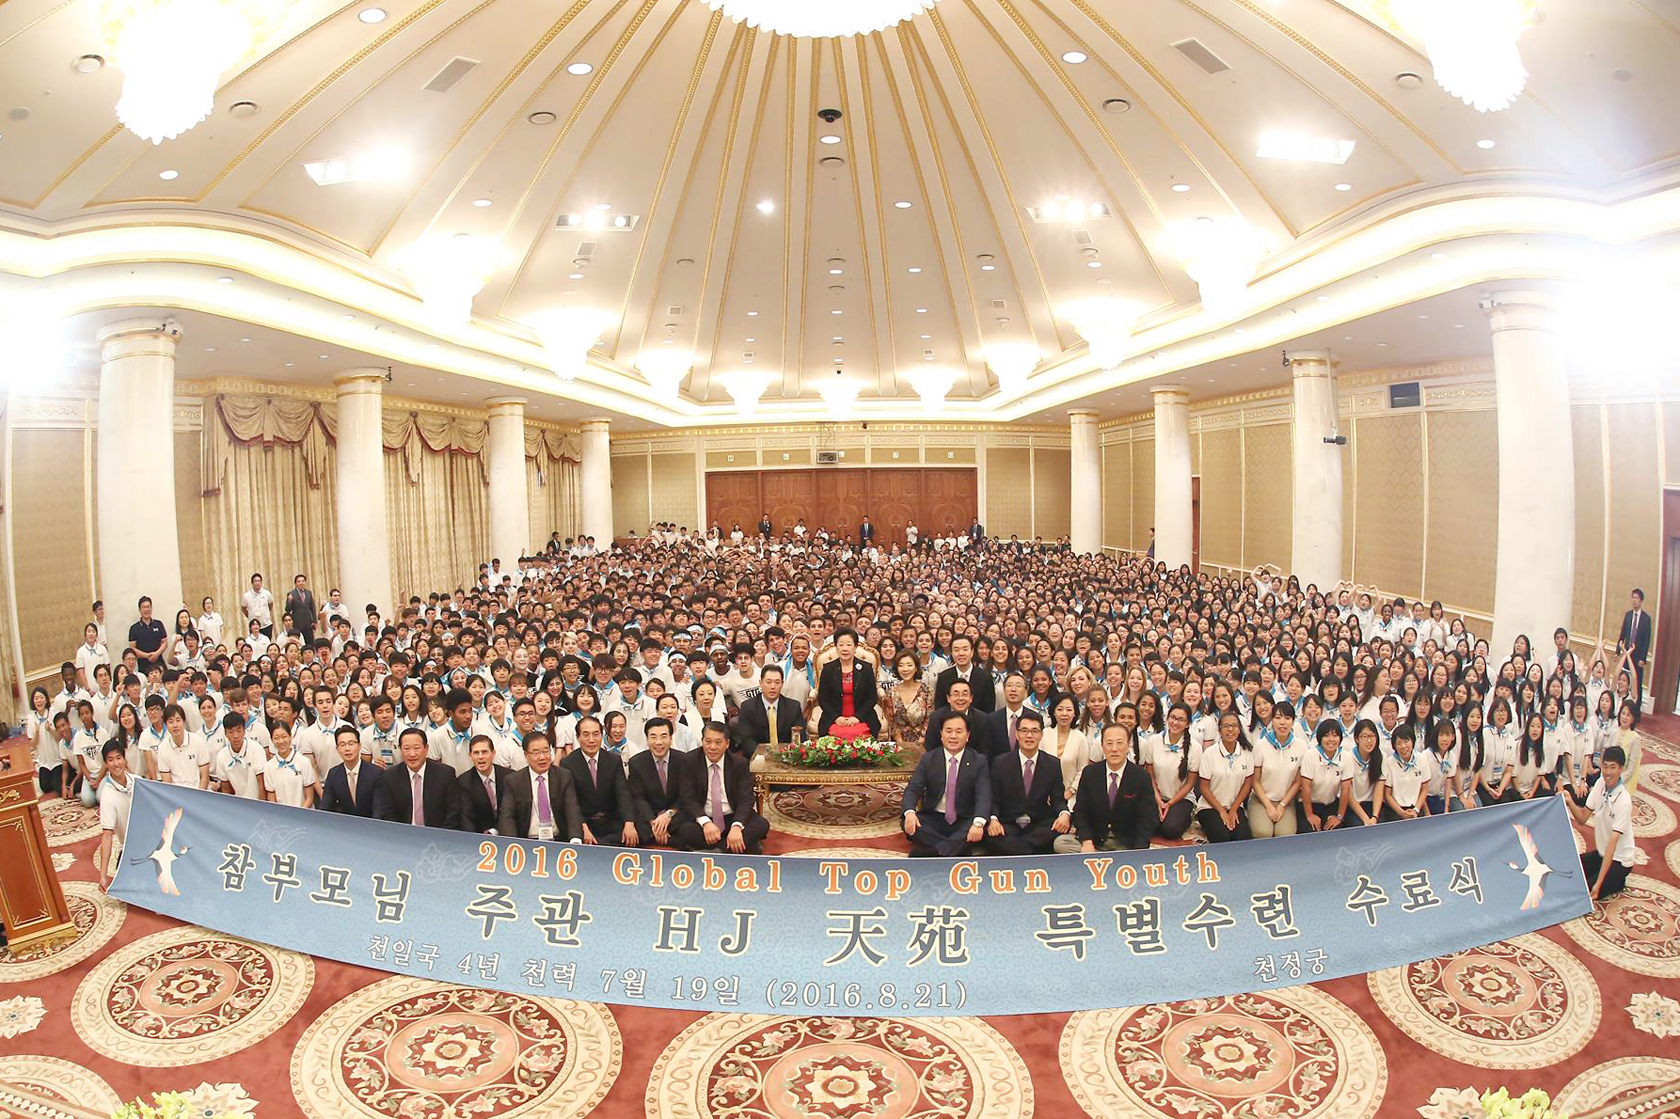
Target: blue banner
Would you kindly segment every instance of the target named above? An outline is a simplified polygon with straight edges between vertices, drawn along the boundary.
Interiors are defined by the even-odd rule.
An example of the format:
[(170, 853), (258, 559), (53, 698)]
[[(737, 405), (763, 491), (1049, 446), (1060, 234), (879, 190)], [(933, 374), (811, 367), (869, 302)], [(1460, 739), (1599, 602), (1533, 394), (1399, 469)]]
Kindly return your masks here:
[(1591, 909), (1566, 811), (1551, 798), (1326, 834), (1093, 855), (935, 860), (709, 855), (524, 841), (365, 820), (140, 781), (112, 897), (183, 920), (276, 946), (392, 972), (529, 994), (681, 1009), (848, 1015), (1001, 1015), (1116, 1007), (1256, 991), (1387, 968), (1526, 933), (1586, 913)]

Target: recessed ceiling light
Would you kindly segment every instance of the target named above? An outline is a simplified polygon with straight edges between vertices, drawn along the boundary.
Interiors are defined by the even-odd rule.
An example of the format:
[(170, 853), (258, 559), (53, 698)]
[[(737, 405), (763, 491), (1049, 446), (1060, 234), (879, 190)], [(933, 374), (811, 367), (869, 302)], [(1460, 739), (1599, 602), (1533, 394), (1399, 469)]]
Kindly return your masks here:
[(745, 313), (750, 317), (754, 317), (760, 313), (755, 310), (750, 310)]
[(832, 145), (841, 143), (841, 136), (833, 134), (825, 134), (820, 137), (820, 142), (826, 145)]
[(1334, 189), (1339, 192), (1344, 192), (1351, 191), (1352, 187), (1351, 183), (1342, 182), (1334, 184)]
[(376, 7), (368, 7), (360, 11), (357, 17), (361, 23), (372, 25), (383, 22), (387, 17), (387, 13), (384, 9)]
[(895, 208), (902, 209), (907, 209), (912, 207), (912, 203), (907, 200), (899, 200), (894, 203)]
[(1099, 269), (1103, 267), (1102, 261), (1092, 260), (1087, 262), (1087, 267), (1093, 269)]
[(72, 68), (76, 73), (86, 75), (96, 73), (102, 69), (105, 63), (102, 56), (95, 54), (85, 54), (75, 59), (72, 63)]
[(1491, 139), (1484, 138), (1476, 141), (1476, 145), (1479, 149), (1486, 150), (1492, 149), (1496, 146), (1496, 142)]
[(1083, 52), (1076, 50), (1071, 50), (1063, 53), (1061, 57), (1063, 62), (1069, 64), (1081, 64), (1087, 61), (1088, 56)]
[(1463, 329), (1466, 324), (1460, 323), (1453, 324), (1455, 329)]
[(1188, 183), (1174, 183), (1171, 188), (1172, 191), (1178, 193), (1187, 193), (1191, 188)]
[(541, 126), (553, 123), (557, 118), (556, 114), (551, 111), (539, 110), (528, 114), (527, 119), (530, 124)]
[(575, 76), (581, 76), (586, 75), (592, 72), (594, 68), (591, 63), (579, 61), (581, 62), (575, 62), (567, 66), (567, 72)]
[(317, 356), (322, 360), (325, 360), (329, 358), (329, 354), (321, 354)]
[(907, 269), (907, 271), (912, 274), (918, 274), (922, 272), (922, 268), (918, 266), (912, 266)]
[(178, 178), (179, 172), (174, 169), (166, 169), (159, 172), (158, 176), (161, 180), (168, 181), (172, 181)]
[(210, 353), (216, 352), (216, 347), (211, 346), (205, 348), (205, 352)]
[(836, 335), (831, 337), (831, 341), (837, 343), (843, 342), (843, 336)]
[(843, 314), (843, 310), (837, 308), (832, 310), (831, 311), (831, 315), (835, 315), (837, 316)]
[(915, 313), (922, 314), (927, 313), (927, 308), (923, 307), (915, 308)]
[(1431, 252), (1429, 257), (1433, 260), (1440, 260), (1445, 259), (1445, 254), (1440, 252)]
[(579, 280), (584, 278), (584, 273), (572, 273), (567, 277), (572, 280)]
[(1324, 302), (1328, 301), (1329, 297), (1325, 295), (1322, 294), (1315, 296), (1316, 301), (1320, 302)]
[(756, 342), (756, 337), (748, 337), (744, 339), (747, 343), (751, 343)]
[(828, 274), (833, 275), (839, 275), (843, 274), (843, 269), (839, 268), (828, 268)]
[(295, 363), (289, 361), (284, 363), (284, 366), (288, 368), (293, 367)]
[(223, 284), (231, 284), (233, 281), (233, 277), (229, 276), (221, 276), (217, 278), (217, 282)]
[(492, 200), (488, 198), (478, 198), (472, 201), (472, 206), (479, 208), (485, 208), (492, 205)]
[(980, 266), (980, 270), (989, 272), (995, 270), (996, 265), (990, 264), (984, 264)]
[(760, 213), (769, 214), (773, 212), (775, 208), (775, 204), (772, 200), (766, 199), (757, 203), (756, 208)]
[(921, 340), (927, 340), (931, 338), (931, 334), (924, 334), (926, 333), (918, 335)]
[(1386, 348), (1389, 344), (1385, 342), (1380, 342), (1376, 345), (1381, 348)]
[(1430, 316), (1426, 314), (1420, 314), (1416, 317), (1421, 320), (1427, 320)]
[(341, 315), (341, 320), (345, 320), (347, 321), (352, 320), (355, 318), (354, 314), (346, 313)]
[(243, 343), (248, 343), (253, 340), (249, 337), (241, 337), (240, 340)]

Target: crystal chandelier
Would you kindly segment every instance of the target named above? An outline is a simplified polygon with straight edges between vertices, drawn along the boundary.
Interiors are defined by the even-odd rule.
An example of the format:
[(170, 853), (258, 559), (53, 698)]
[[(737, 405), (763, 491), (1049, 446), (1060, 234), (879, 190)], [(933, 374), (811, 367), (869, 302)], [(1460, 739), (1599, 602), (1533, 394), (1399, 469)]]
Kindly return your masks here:
[(925, 411), (931, 414), (936, 414), (942, 411), (947, 397), (957, 381), (957, 372), (947, 368), (927, 368), (910, 371), (907, 379), (918, 394)]
[(588, 354), (611, 323), (605, 312), (587, 308), (563, 307), (544, 313), (525, 321), (537, 334), (545, 350), (551, 370), (563, 381), (573, 382), (587, 366)]
[(1240, 220), (1202, 217), (1178, 226), (1175, 237), (1177, 254), (1187, 273), (1198, 285), (1203, 308), (1217, 312), (1225, 311), (1242, 302), (1248, 285), (1265, 253), (1265, 246), (1257, 232)]
[(692, 352), (672, 350), (654, 350), (639, 355), (636, 365), (653, 390), (655, 397), (662, 400), (674, 397), (678, 392), (682, 381), (691, 371), (694, 359)]
[(743, 370), (729, 374), (721, 378), (726, 390), (734, 401), (737, 411), (745, 415), (756, 411), (761, 398), (771, 383), (771, 377), (764, 372)]
[(1027, 379), (1039, 363), (1040, 355), (1035, 348), (1028, 344), (998, 343), (986, 347), (984, 355), (986, 363), (998, 380), (1000, 393), (1004, 395), (1015, 395), (1024, 389)]
[(186, 131), (210, 115), (220, 76), (254, 52), (278, 28), (291, 0), (105, 0), (98, 12), (99, 29), (112, 63), (123, 71), (124, 81), (116, 109), (118, 120), (136, 135), (157, 145)]
[(762, 31), (802, 38), (837, 37), (874, 33), (890, 27), (932, 8), (934, 0), (856, 0), (843, 4), (829, 3), (818, 0), (706, 0), (706, 5), (741, 23)]
[(1508, 108), (1524, 89), (1528, 75), (1517, 48), (1519, 36), (1537, 21), (1537, 0), (1387, 0), (1392, 23), (1423, 46), (1437, 82), (1446, 91), (1482, 113)]
[(1142, 310), (1136, 303), (1116, 297), (1098, 297), (1074, 302), (1062, 308), (1064, 314), (1087, 344), (1089, 353), (1102, 369), (1120, 364), (1127, 355), (1133, 330)]
[(831, 415), (838, 418), (849, 415), (861, 391), (861, 382), (848, 378), (837, 372), (835, 376), (823, 380), (818, 387), (818, 391)]
[(400, 266), (424, 304), (425, 311), (435, 327), (457, 329), (467, 324), (472, 315), (472, 302), (494, 269), (495, 245), (490, 241), (463, 233), (418, 244), (410, 248)]

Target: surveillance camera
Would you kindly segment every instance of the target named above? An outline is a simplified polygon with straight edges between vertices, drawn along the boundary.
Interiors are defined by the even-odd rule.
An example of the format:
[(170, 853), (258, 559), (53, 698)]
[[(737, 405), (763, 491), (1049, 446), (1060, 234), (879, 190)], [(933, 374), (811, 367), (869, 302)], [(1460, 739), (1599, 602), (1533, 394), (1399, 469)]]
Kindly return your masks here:
[(1292, 366), (1292, 361), (1287, 351), (1282, 352), (1281, 364), (1284, 368), (1288, 368)]
[(832, 124), (841, 119), (843, 114), (840, 110), (832, 108), (826, 108), (818, 111), (818, 115), (820, 119), (827, 123)]
[(1338, 434), (1334, 434), (1324, 437), (1323, 443), (1327, 445), (1342, 446), (1348, 444), (1347, 436)]

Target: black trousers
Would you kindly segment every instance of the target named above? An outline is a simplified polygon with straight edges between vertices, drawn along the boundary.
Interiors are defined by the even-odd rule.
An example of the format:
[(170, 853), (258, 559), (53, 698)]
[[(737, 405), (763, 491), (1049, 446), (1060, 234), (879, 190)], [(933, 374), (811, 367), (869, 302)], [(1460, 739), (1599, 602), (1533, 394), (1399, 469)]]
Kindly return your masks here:
[[(1621, 892), (1625, 887), (1630, 868), (1613, 860), (1606, 874), (1603, 888), (1599, 895), (1602, 900)], [(1588, 851), (1581, 854), (1581, 864), (1588, 886), (1589, 892), (1596, 882), (1603, 864), (1603, 858), (1597, 851)]]
[[(717, 842), (711, 845), (706, 842), (702, 826), (696, 821), (691, 819), (674, 826), (672, 830), (673, 846), (688, 851), (712, 851), (727, 852), (728, 828), (722, 828)], [(742, 829), (746, 853), (761, 854), (763, 841), (769, 832), (768, 822), (764, 817), (755, 815)]]
[(1174, 840), (1181, 838), (1188, 829), (1193, 819), (1193, 813), (1190, 798), (1186, 797), (1174, 803), (1160, 819), (1156, 833), (1165, 839)]
[[(1004, 834), (1000, 836), (986, 836), (983, 842), (985, 853), (993, 855), (1029, 855), (1050, 853), (1057, 834), (1049, 822), (1029, 826), (1024, 828), (1012, 822), (1001, 822)], [(912, 844), (920, 835), (920, 827), (917, 837), (912, 837)]]
[(1204, 834), (1210, 843), (1252, 839), (1252, 835), (1247, 818), (1246, 811), (1240, 808), (1237, 813), (1237, 825), (1234, 829), (1226, 828), (1218, 812), (1211, 808), (1200, 810), (1197, 816)]
[[(599, 846), (622, 846), (621, 837), (625, 821), (609, 816), (585, 817), (583, 822), (590, 830)], [(651, 839), (651, 832), (638, 825), (638, 840), (644, 844)]]
[[(1338, 811), (1340, 804), (1339, 800), (1334, 802), (1326, 803), (1313, 802), (1311, 812), (1320, 820), (1321, 825)], [(1297, 829), (1297, 834), (1309, 834), (1313, 830), (1307, 818), (1307, 810), (1306, 805), (1298, 801), (1296, 807), (1298, 824)]]
[[(1353, 802), (1350, 802), (1348, 815), (1344, 819), (1339, 828), (1348, 828), (1366, 826), (1365, 820), (1353, 811)], [(1380, 808), (1369, 802), (1357, 802), (1371, 818), (1381, 819)]]
[(911, 845), (910, 856), (915, 857), (954, 857), (965, 853), (968, 846), (967, 835), (973, 820), (962, 816), (953, 824), (947, 823), (943, 815), (937, 812), (922, 811), (917, 813), (918, 826), (914, 835), (908, 837)]
[(1485, 788), (1478, 792), (1478, 797), (1484, 806), (1500, 803), (1513, 803), (1522, 798), (1513, 784), (1506, 788), (1505, 792), (1496, 798), (1492, 797)]

